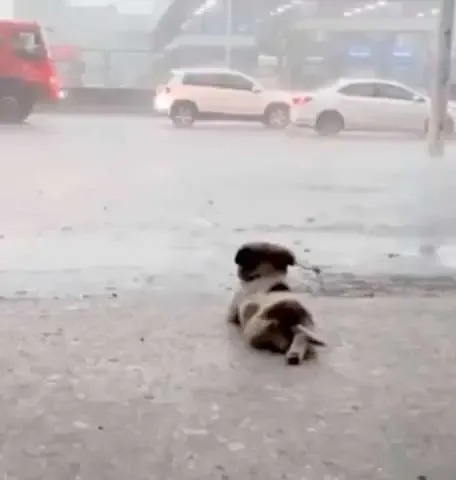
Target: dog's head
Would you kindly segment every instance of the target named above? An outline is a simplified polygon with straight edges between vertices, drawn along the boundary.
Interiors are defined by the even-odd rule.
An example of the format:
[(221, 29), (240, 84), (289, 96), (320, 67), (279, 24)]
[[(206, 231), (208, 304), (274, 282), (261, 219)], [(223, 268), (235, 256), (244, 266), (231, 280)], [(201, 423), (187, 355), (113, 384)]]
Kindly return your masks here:
[(288, 267), (296, 264), (296, 260), (294, 254), (288, 249), (280, 245), (264, 242), (244, 244), (240, 247), (235, 256), (234, 260), (238, 267), (238, 276), (241, 280), (246, 282), (277, 273), (286, 274)]

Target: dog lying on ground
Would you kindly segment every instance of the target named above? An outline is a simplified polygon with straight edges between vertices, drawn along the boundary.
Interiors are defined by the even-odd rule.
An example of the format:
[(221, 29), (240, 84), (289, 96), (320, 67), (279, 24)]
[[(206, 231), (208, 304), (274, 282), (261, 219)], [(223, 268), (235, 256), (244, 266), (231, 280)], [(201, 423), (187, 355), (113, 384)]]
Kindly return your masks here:
[(238, 267), (237, 275), (241, 283), (240, 289), (234, 296), (228, 312), (228, 322), (239, 325), (247, 343), (255, 348), (268, 350), (285, 354), (288, 364), (300, 364), (307, 356), (313, 354), (315, 346), (325, 346), (325, 342), (318, 337), (314, 331), (314, 322), (312, 316), (292, 289), (287, 280), (288, 267), (296, 265), (295, 255), (289, 250), (279, 245), (268, 243), (250, 243), (242, 246), (237, 252), (234, 260)]

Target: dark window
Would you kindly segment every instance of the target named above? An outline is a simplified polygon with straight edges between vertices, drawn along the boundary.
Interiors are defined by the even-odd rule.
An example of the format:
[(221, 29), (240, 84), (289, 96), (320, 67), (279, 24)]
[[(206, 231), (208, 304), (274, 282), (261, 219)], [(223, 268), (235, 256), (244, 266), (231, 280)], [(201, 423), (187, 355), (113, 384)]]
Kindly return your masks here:
[(167, 85), (179, 84), (183, 83), (184, 76), (185, 75), (180, 72), (172, 72), (172, 73), (169, 79), (165, 82), (163, 82)]
[(413, 101), (415, 96), (413, 93), (401, 87), (393, 85), (385, 84), (376, 84), (376, 92), (375, 96), (381, 98), (409, 101)]
[(349, 96), (370, 97), (374, 96), (374, 90), (375, 92), (374, 84), (370, 83), (356, 83), (358, 84), (353, 84), (343, 87), (339, 89), (339, 93)]
[(183, 80), (183, 85), (204, 86), (211, 86), (226, 89), (230, 89), (248, 91), (252, 91), (254, 86), (252, 82), (242, 76), (222, 73), (186, 73)]
[(30, 30), (28, 31), (18, 31), (14, 33), (12, 41), (13, 47), (17, 55), (18, 55), (26, 59), (43, 59), (46, 55), (46, 50), (43, 38), (39, 30)]
[(35, 53), (36, 49), (43, 46), (43, 41), (39, 31), (23, 31), (15, 32), (13, 39), (13, 44), (15, 49), (24, 51), (28, 53)]
[(218, 82), (216, 76), (212, 74), (196, 73), (186, 73), (182, 82), (184, 85), (201, 86), (216, 86)]
[(254, 86), (252, 82), (242, 76), (230, 74), (217, 74), (217, 83), (220, 88), (229, 89), (248, 91), (252, 91)]

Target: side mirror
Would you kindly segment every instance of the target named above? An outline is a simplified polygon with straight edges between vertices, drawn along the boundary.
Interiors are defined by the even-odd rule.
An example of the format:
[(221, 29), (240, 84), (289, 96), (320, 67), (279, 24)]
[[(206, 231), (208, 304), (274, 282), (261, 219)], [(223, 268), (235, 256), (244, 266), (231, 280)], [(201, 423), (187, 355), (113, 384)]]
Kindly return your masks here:
[(417, 103), (424, 103), (426, 102), (425, 98), (424, 98), (420, 96), (415, 96), (413, 99), (414, 102)]
[(263, 89), (257, 86), (253, 86), (252, 91), (252, 93), (257, 94), (262, 93)]

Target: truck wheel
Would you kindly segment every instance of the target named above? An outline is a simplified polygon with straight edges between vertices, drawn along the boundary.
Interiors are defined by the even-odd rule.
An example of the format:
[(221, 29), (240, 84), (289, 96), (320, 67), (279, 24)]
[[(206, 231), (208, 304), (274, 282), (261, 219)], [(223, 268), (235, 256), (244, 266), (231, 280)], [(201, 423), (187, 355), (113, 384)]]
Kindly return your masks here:
[(19, 103), (16, 97), (14, 96), (5, 95), (0, 98), (0, 121), (3, 123), (16, 123), (15, 120), (18, 116), (19, 108)]
[(33, 108), (33, 102), (27, 101), (25, 98), (22, 102), (15, 95), (6, 95), (1, 97), (0, 98), (0, 122), (10, 124), (18, 124), (24, 122), (31, 112)]
[(29, 117), (33, 110), (35, 105), (35, 103), (34, 99), (30, 98), (31, 99), (24, 99), (20, 102), (19, 103), (19, 109), (18, 114), (16, 118), (16, 122), (18, 123), (22, 123)]

